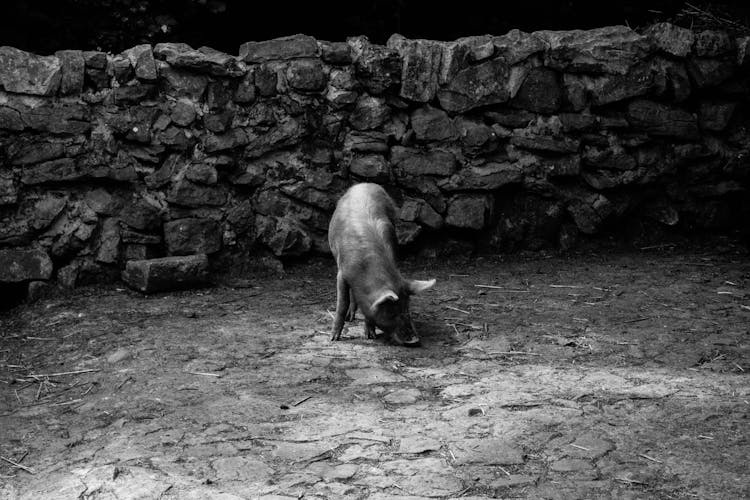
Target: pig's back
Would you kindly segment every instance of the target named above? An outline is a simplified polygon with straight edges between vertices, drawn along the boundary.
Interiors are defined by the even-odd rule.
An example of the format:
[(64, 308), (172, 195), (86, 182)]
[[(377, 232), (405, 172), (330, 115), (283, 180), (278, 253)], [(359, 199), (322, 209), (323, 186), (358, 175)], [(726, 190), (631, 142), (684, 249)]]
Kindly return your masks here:
[(362, 183), (353, 186), (346, 192), (338, 202), (329, 226), (329, 244), (336, 260), (341, 265), (342, 261), (359, 259), (373, 252), (387, 255), (392, 260), (395, 242), (395, 232), (394, 228), (396, 212), (395, 204), (382, 187), (372, 183)]

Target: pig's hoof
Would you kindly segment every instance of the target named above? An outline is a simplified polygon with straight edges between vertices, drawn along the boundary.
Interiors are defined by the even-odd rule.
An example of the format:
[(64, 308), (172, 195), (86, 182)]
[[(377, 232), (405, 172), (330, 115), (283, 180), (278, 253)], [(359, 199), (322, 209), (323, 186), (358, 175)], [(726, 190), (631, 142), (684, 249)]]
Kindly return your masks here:
[(405, 347), (421, 347), (421, 341), (418, 337), (413, 337), (404, 342), (403, 345)]

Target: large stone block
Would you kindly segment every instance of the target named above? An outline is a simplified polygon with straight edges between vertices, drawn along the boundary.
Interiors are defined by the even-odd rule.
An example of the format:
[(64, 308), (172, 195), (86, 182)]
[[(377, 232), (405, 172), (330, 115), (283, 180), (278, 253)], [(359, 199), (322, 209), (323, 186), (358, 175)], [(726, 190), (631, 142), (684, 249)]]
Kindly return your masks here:
[(696, 33), (694, 43), (692, 48), (695, 55), (699, 57), (714, 57), (722, 55), (732, 51), (735, 47), (731, 38), (727, 32), (715, 30), (706, 30)]
[(48, 96), (54, 95), (58, 91), (62, 77), (62, 65), (60, 59), (55, 56), (41, 56), (3, 45), (0, 49), (0, 84), (6, 91), (15, 93)]
[(52, 261), (44, 251), (35, 249), (0, 249), (0, 282), (6, 282), (14, 283), (31, 280), (48, 280), (52, 274), (53, 268)]
[(451, 79), (445, 87), (440, 89), (437, 94), (441, 107), (447, 111), (459, 113), (467, 111), (477, 107), (506, 102), (511, 98), (511, 69), (503, 59), (496, 59), (484, 62), (475, 66), (471, 66), (460, 71)]
[(282, 37), (270, 40), (258, 42), (254, 41), (243, 43), (240, 47), (239, 52), (241, 60), (247, 63), (258, 63), (275, 60), (284, 60), (298, 58), (318, 57), (319, 51), (317, 41), (312, 37), (300, 34), (290, 36)]
[(391, 160), (395, 167), (403, 174), (414, 176), (431, 175), (445, 176), (450, 175), (456, 170), (456, 158), (452, 153), (435, 149), (431, 149), (426, 151), (398, 146), (393, 146), (391, 153)]
[(218, 186), (211, 186), (194, 183), (185, 178), (175, 181), (167, 195), (167, 201), (174, 204), (178, 205), (194, 207), (203, 206), (221, 206), (226, 202), (227, 194), (225, 190)]
[(60, 94), (65, 95), (72, 95), (79, 94), (83, 90), (85, 71), (85, 62), (82, 51), (78, 50), (63, 50), (55, 53), (60, 61), (62, 71), (60, 87)]
[(495, 48), (495, 56), (503, 59), (507, 64), (511, 65), (519, 63), (527, 59), (533, 55), (546, 50), (547, 44), (543, 38), (537, 34), (533, 34), (526, 33), (517, 29), (513, 29), (506, 34), (501, 36), (497, 36), (493, 38), (493, 44)]
[(256, 224), (260, 241), (270, 248), (273, 253), (278, 257), (297, 257), (309, 252), (312, 247), (312, 241), (311, 237), (305, 229), (293, 219), (286, 217), (262, 216), (256, 216)]
[(374, 155), (359, 156), (352, 159), (349, 168), (350, 173), (376, 182), (388, 181), (390, 171), (387, 160), (381, 155), (374, 154)]
[(377, 128), (383, 124), (390, 116), (390, 108), (386, 103), (385, 99), (380, 97), (363, 96), (358, 99), (352, 112), (349, 116), (349, 121), (353, 128), (357, 130), (365, 130)]
[(651, 25), (644, 31), (644, 35), (649, 37), (656, 48), (670, 55), (678, 57), (684, 57), (689, 54), (693, 45), (695, 39), (695, 35), (693, 31), (689, 29), (683, 28), (667, 22), (662, 22)]
[(526, 78), (515, 96), (510, 103), (512, 106), (538, 113), (549, 114), (556, 112), (562, 104), (563, 100), (563, 91), (558, 73), (548, 68), (538, 67), (530, 70)]
[(414, 131), (416, 139), (422, 141), (435, 141), (448, 140), (456, 138), (457, 133), (453, 123), (445, 111), (426, 105), (415, 110), (411, 115), (410, 119), (412, 128)]
[(396, 50), (372, 44), (364, 37), (357, 37), (347, 40), (355, 57), (355, 73), (357, 78), (367, 91), (374, 95), (380, 95), (388, 89), (399, 84), (401, 80), (401, 58)]
[(688, 59), (687, 69), (690, 76), (696, 87), (703, 88), (716, 86), (722, 83), (728, 79), (735, 73), (736, 68), (734, 61), (722, 59), (692, 57)]
[(158, 75), (157, 69), (151, 45), (147, 44), (141, 44), (125, 51), (125, 55), (129, 60), (134, 69), (136, 78), (143, 80), (151, 81), (157, 79)]
[(347, 42), (334, 42), (320, 41), (318, 42), (321, 52), (321, 56), (322, 60), (329, 64), (338, 65), (348, 65), (352, 63), (353, 59), (352, 60), (351, 48)]
[(389, 39), (387, 43), (388, 47), (395, 50), (399, 53), (402, 62), (401, 73), (401, 86), (399, 95), (404, 98), (419, 102), (428, 102), (432, 100), (437, 92), (443, 49), (439, 42), (427, 40), (410, 40), (400, 35), (394, 34)]
[(737, 103), (731, 102), (707, 101), (700, 104), (698, 116), (699, 123), (702, 130), (707, 130), (715, 132), (720, 132), (726, 128), (730, 121), (737, 107)]
[(232, 77), (241, 76), (248, 70), (234, 57), (209, 47), (202, 47), (195, 49), (185, 43), (159, 43), (154, 48), (153, 53), (158, 58), (164, 60), (173, 67), (188, 70), (192, 72), (209, 74), (215, 76), (228, 76)]
[(128, 261), (122, 275), (123, 280), (129, 287), (144, 293), (150, 293), (199, 287), (209, 284), (209, 268), (208, 257), (204, 254), (199, 255), (175, 256), (146, 260)]
[(457, 195), (450, 199), (448, 203), (447, 215), (445, 221), (448, 226), (464, 229), (481, 230), (486, 226), (492, 211), (492, 199), (483, 195)]
[(588, 30), (554, 31), (543, 31), (534, 33), (546, 41), (549, 47), (545, 54), (545, 65), (556, 70), (571, 72), (626, 74), (631, 67), (650, 53), (653, 49), (649, 37), (640, 35), (626, 26), (610, 26)]
[(221, 249), (222, 241), (222, 233), (220, 224), (213, 219), (185, 218), (171, 221), (164, 224), (164, 238), (169, 254), (174, 255), (205, 254), (215, 253)]
[(449, 178), (438, 181), (438, 186), (445, 191), (480, 190), (494, 190), (506, 185), (521, 182), (523, 179), (523, 169), (518, 165), (507, 163), (499, 163), (491, 162), (478, 166), (465, 167)]
[(319, 91), (325, 88), (327, 79), (322, 62), (317, 59), (299, 59), (290, 61), (286, 73), (287, 84), (293, 89), (299, 91), (308, 91), (310, 92)]
[(699, 136), (696, 118), (689, 112), (652, 101), (640, 99), (631, 102), (628, 106), (628, 113), (627, 117), (632, 126), (643, 130), (652, 135), (674, 137), (688, 139), (694, 139)]
[(0, 205), (15, 204), (18, 197), (18, 187), (14, 178), (13, 172), (8, 170), (0, 170)]

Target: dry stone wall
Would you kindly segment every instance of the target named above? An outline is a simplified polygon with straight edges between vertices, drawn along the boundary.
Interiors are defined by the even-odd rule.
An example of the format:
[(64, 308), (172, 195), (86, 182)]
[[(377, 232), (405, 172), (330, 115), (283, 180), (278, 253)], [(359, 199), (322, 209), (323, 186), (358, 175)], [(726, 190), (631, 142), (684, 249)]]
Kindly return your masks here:
[(748, 110), (750, 90), (748, 39), (717, 31), (693, 32), (664, 22), (637, 32), (621, 26), (582, 31), (524, 33), (516, 29), (502, 36), (477, 36), (446, 42), (391, 37), (386, 46), (373, 45), (364, 36), (332, 43), (301, 35), (241, 45), (238, 56), (176, 43), (137, 46), (120, 54), (72, 50), (41, 56), (0, 46), (0, 283), (23, 283), (52, 280), (68, 286), (99, 280), (115, 280), (128, 263), (167, 256), (206, 255), (216, 270), (238, 268), (267, 253), (283, 259), (327, 252), (326, 227), (338, 196), (356, 180), (383, 183), (400, 205), (399, 242), (416, 246), (449, 238), (469, 239), (499, 250), (567, 245), (579, 234), (595, 234), (633, 219), (686, 229), (729, 229), (748, 213)]

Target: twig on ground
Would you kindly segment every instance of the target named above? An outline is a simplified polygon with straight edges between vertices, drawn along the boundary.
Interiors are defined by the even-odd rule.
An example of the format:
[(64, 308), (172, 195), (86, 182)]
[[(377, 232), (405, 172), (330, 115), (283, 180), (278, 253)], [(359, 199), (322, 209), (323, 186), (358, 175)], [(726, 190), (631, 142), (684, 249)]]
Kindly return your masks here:
[(590, 449), (582, 446), (571, 443), (570, 446), (572, 446), (572, 447), (586, 451), (590, 451)]
[(454, 307), (450, 306), (445, 306), (445, 308), (459, 312), (469, 315), (471, 314), (471, 312)]
[(185, 372), (187, 373), (195, 375), (207, 376), (219, 378), (221, 377), (221, 374), (212, 373), (208, 372), (200, 372), (189, 371)]
[(497, 467), (505, 474), (509, 477), (511, 477), (511, 475), (506, 469), (501, 466), (498, 465)]
[(550, 284), (549, 287), (554, 288), (581, 288), (581, 286), (573, 285), (566, 285)]
[(501, 351), (499, 352), (487, 352), (487, 354), (494, 355), (522, 355), (539, 356), (542, 354), (538, 353), (522, 351)]
[(23, 465), (5, 457), (1, 456), (0, 455), (0, 460), (2, 460), (10, 464), (15, 467), (26, 471), (30, 473), (31, 474), (35, 474), (35, 471), (29, 467)]
[(622, 477), (615, 477), (615, 480), (631, 484), (634, 484), (647, 485), (648, 483), (636, 480), (626, 478)]
[(69, 375), (81, 374), (85, 373), (98, 372), (101, 370), (99, 369), (85, 369), (83, 370), (78, 370), (74, 371), (53, 373), (45, 374), (29, 374), (28, 377), (39, 378), (45, 378)]
[(119, 390), (124, 384), (133, 379), (131, 376), (127, 376), (120, 384), (117, 385), (116, 390)]
[(295, 407), (299, 405), (312, 398), (314, 396), (308, 396), (294, 403), (293, 404)]
[(639, 456), (653, 462), (658, 463), (663, 463), (663, 462), (655, 458), (649, 456), (645, 454), (639, 454)]
[(715, 438), (711, 437), (713, 436), (701, 435), (696, 436), (700, 439), (712, 440)]
[(677, 246), (677, 244), (673, 243), (666, 243), (664, 244), (653, 245), (641, 247), (640, 246), (639, 250), (644, 250), (659, 249), (673, 247)]

